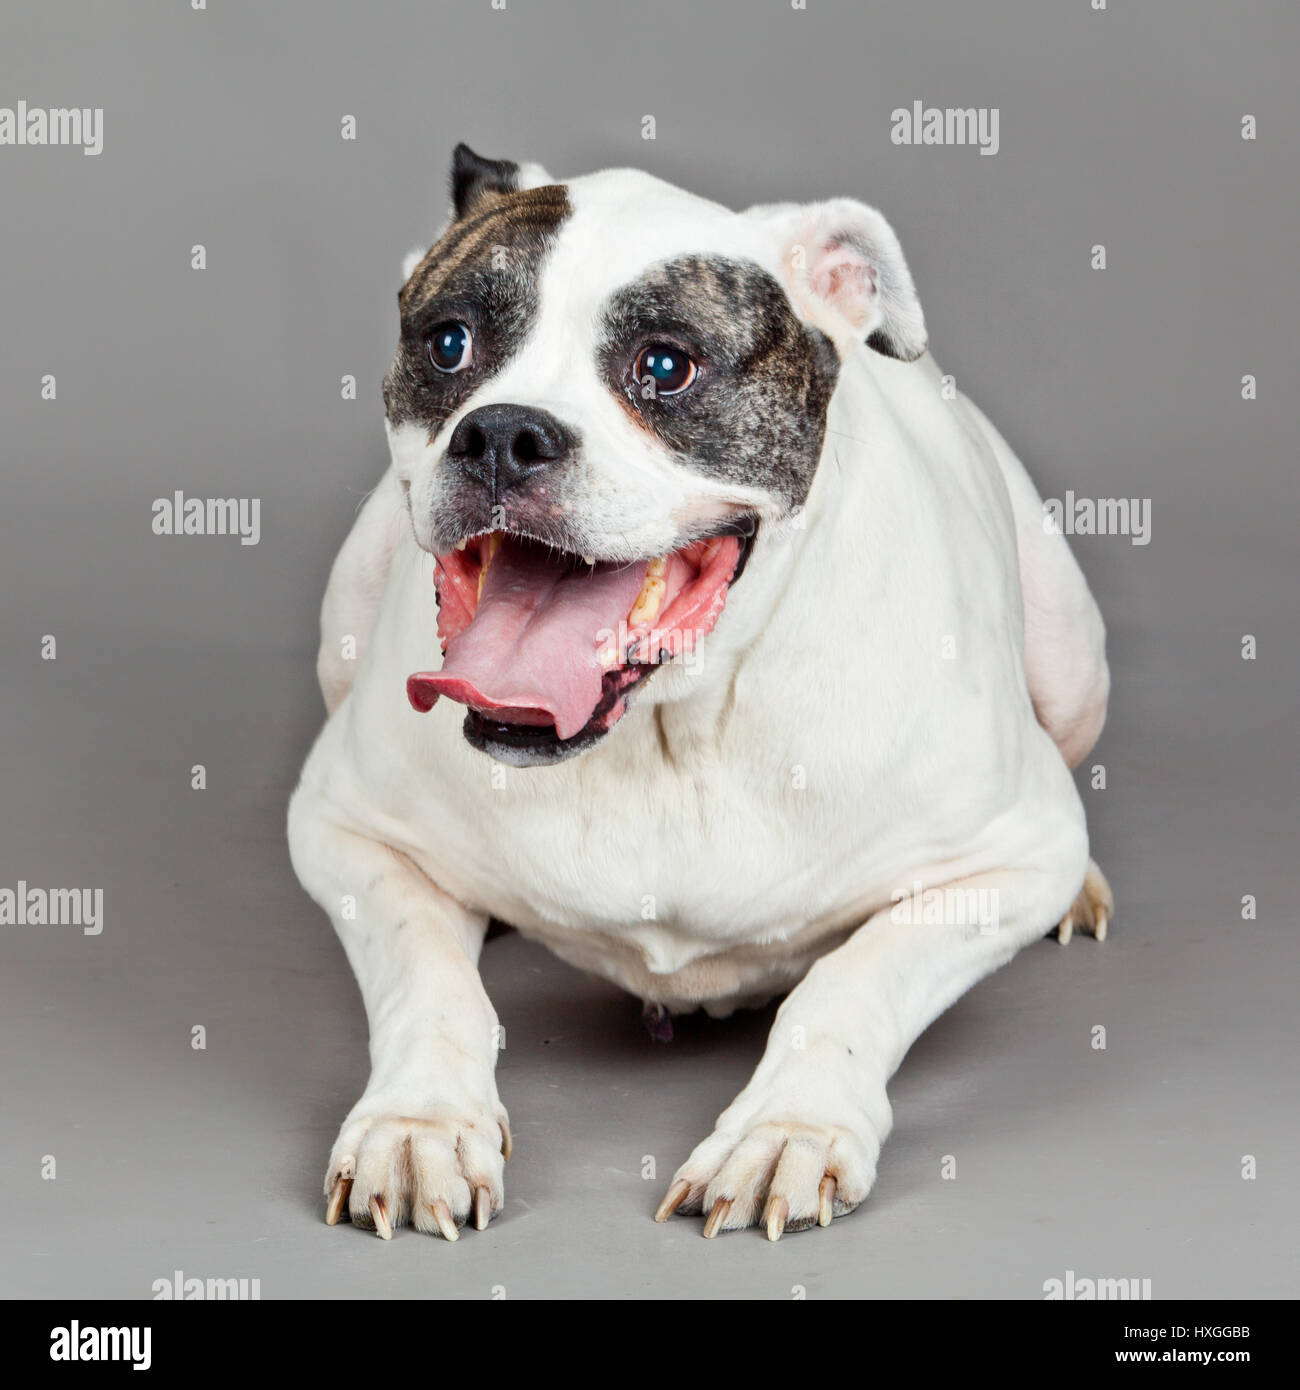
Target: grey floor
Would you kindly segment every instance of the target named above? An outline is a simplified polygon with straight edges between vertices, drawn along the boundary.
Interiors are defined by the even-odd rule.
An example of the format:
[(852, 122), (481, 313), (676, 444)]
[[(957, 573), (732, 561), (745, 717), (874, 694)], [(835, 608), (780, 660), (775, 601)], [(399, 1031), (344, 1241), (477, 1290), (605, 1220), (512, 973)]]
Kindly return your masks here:
[[(1142, 6), (825, 0), (758, 20), (752, 0), (659, 0), (560, 0), (505, 9), (413, 1), (109, 5), (11, 5), (4, 15), (2, 100), (105, 107), (104, 150), (0, 149), (0, 653), (0, 886), (102, 886), (105, 931), (0, 925), (0, 1296), (149, 1295), (163, 1277), (257, 1278), (263, 1297), (792, 1297), (1039, 1298), (1053, 1277), (1150, 1278), (1155, 1297), (1300, 1294), (1297, 1078), (1297, 552), (1295, 235), (1300, 91), (1288, 68), (1298, 16), (1283, 0), (1153, 0)], [(670, 1047), (650, 1044), (634, 1004), (509, 934), (488, 944), (483, 969), (508, 1036), (499, 1079), (517, 1140), (502, 1219), (452, 1247), (405, 1232), (391, 1242), (322, 1221), (321, 1179), (333, 1134), (366, 1079), (362, 1007), (328, 922), (295, 884), (283, 840), (284, 805), (321, 716), (313, 674), (315, 616), (331, 558), (384, 461), (379, 382), (393, 350), (398, 261), (439, 224), (451, 145), (464, 138), (487, 156), (543, 160), (557, 176), (633, 164), (730, 205), (850, 195), (878, 204), (897, 227), (925, 306), (936, 357), (1009, 438), (1047, 496), (1135, 497), (1152, 503), (1151, 544), (1082, 536), (1074, 545), (1108, 621), (1114, 686), (1102, 791), (1084, 789), (1096, 853), (1120, 900), (1109, 942), (1039, 943), (960, 1002), (921, 1039), (893, 1084), (896, 1123), (871, 1200), (849, 1219), (769, 1245), (755, 1231), (703, 1242), (697, 1221), (650, 1222), (667, 1180), (759, 1058), (766, 1018), (686, 1022)], [(915, 102), (1001, 109), (1000, 153), (894, 146), (890, 111)], [(261, 498), (261, 543), (151, 534), (151, 505), (180, 487), (187, 496)]]
[[(488, 943), (483, 968), (508, 1036), (499, 1079), (517, 1139), (503, 1218), (452, 1246), (400, 1230), (390, 1245), (350, 1227), (325, 1227), (318, 1185), (335, 1127), (365, 1081), (365, 1027), (358, 999), (328, 922), (296, 887), (283, 848), (281, 809), (315, 718), (309, 653), (208, 652), (186, 658), (101, 631), (68, 634), (81, 657), (22, 670), (0, 725), (9, 762), (2, 834), (31, 882), (66, 881), (69, 858), (106, 891), (106, 930), (95, 938), (52, 927), (7, 931), (0, 1028), (5, 1087), (3, 1165), (9, 1198), (3, 1294), (149, 1297), (154, 1279), (172, 1275), (259, 1278), (263, 1297), (533, 1297), (787, 1298), (798, 1285), (811, 1297), (1041, 1297), (1045, 1279), (1076, 1275), (1150, 1278), (1155, 1297), (1297, 1294), (1295, 930), (1287, 875), (1294, 849), (1293, 776), (1271, 743), (1288, 737), (1252, 676), (1223, 660), (1213, 683), (1184, 659), (1199, 644), (1140, 641), (1119, 622), (1118, 710), (1104, 745), (1108, 790), (1088, 793), (1096, 848), (1121, 901), (1110, 941), (1041, 942), (954, 1007), (917, 1045), (893, 1085), (897, 1123), (871, 1200), (852, 1217), (772, 1246), (752, 1230), (705, 1243), (692, 1219), (656, 1227), (649, 1217), (670, 1173), (741, 1084), (760, 1051), (768, 1016), (685, 1021), (672, 1045), (651, 1045), (631, 1000), (570, 970), (512, 933)], [(1282, 597), (1262, 566), (1255, 598), (1277, 611)], [(205, 793), (188, 788), (194, 761), (210, 769)], [(1240, 920), (1239, 896), (1257, 895), (1259, 920)], [(207, 1029), (207, 1050), (190, 1048), (193, 1025)], [(80, 669), (102, 670), (88, 700)], [(56, 1179), (41, 1178), (43, 1155), (55, 1155)], [(943, 1156), (956, 1158), (956, 1179), (940, 1176)], [(1094, 1026), (1106, 1027), (1106, 1050), (1091, 1047)], [(1249, 1153), (1259, 1176), (1240, 1176)]]

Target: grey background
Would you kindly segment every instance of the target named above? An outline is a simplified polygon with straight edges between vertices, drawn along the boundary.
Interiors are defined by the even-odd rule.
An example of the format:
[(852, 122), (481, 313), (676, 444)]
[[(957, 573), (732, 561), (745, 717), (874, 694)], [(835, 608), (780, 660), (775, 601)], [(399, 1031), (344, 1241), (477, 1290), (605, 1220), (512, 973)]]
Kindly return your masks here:
[[(1295, 867), (1297, 146), (1296, 14), (1284, 3), (909, 3), (570, 0), (379, 3), (28, 3), (0, 20), (0, 104), (103, 106), (105, 151), (0, 148), (0, 632), (4, 641), (0, 885), (103, 886), (106, 929), (0, 928), (0, 1168), (6, 1192), (3, 1294), (144, 1296), (167, 1274), (259, 1277), (264, 1297), (557, 1297), (881, 1296), (1040, 1297), (1044, 1280), (1066, 1274), (1151, 1278), (1156, 1297), (1296, 1294)], [(488, 944), (483, 969), (509, 1037), (499, 1081), (517, 1135), (503, 1219), (452, 1247), (405, 1232), (391, 1243), (321, 1223), (319, 1185), (333, 1133), (366, 1077), (365, 1021), (340, 948), (287, 865), (282, 809), (322, 713), (313, 677), (316, 611), (331, 557), (385, 460), (378, 386), (395, 338), (399, 257), (438, 225), (451, 146), (463, 137), (486, 155), (540, 159), (558, 176), (632, 163), (730, 204), (854, 194), (882, 207), (899, 232), (921, 291), (937, 357), (1019, 449), (1045, 493), (1152, 498), (1153, 543), (1086, 537), (1075, 544), (1109, 622), (1114, 683), (1104, 792), (1085, 790), (1096, 852), (1121, 902), (1110, 942), (1040, 943), (961, 1002), (921, 1040), (893, 1085), (897, 1124), (871, 1201), (851, 1219), (768, 1246), (755, 1231), (702, 1243), (697, 1221), (649, 1222), (666, 1180), (758, 1060), (768, 1018), (685, 1022), (670, 1048), (650, 1045), (631, 1002), (511, 935)], [(1001, 108), (1001, 153), (891, 145), (890, 110), (914, 102)], [(262, 498), (262, 543), (151, 535), (152, 499), (185, 493)], [(1259, 920), (1241, 921), (1241, 894), (1258, 895)], [(342, 374), (356, 374), (360, 400), (340, 400)], [(1244, 112), (1259, 118), (1259, 140), (1239, 139)], [(1259, 400), (1239, 399), (1245, 372), (1259, 377)], [(1259, 660), (1239, 659), (1245, 632), (1258, 635)], [(192, 244), (207, 246), (208, 270), (189, 269)]]

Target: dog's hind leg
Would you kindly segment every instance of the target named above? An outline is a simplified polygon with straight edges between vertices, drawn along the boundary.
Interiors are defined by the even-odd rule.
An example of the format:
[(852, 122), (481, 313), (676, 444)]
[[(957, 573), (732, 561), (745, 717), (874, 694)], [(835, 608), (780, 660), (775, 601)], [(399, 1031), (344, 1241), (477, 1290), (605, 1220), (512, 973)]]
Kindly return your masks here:
[(1114, 897), (1108, 882), (1095, 861), (1090, 860), (1083, 884), (1074, 902), (1057, 927), (1058, 939), (1061, 945), (1067, 945), (1076, 929), (1088, 932), (1100, 941), (1105, 939), (1109, 923), (1114, 911)]
[[(1023, 659), (1029, 693), (1040, 724), (1048, 731), (1070, 769), (1078, 766), (1096, 744), (1105, 720), (1109, 690), (1109, 673), (1105, 652), (1105, 630), (1100, 611), (1063, 534), (1045, 524), (1043, 501), (1023, 464), (976, 406), (965, 403), (996, 457), (1010, 496), (1015, 520), (1025, 623)], [(1058, 925), (1058, 940), (1066, 945), (1077, 928), (1103, 940), (1115, 906), (1110, 887), (1095, 861), (1090, 861), (1085, 881), (1074, 903)]]
[(409, 524), (395, 471), (390, 467), (359, 509), (354, 525), (333, 563), (321, 610), (317, 675), (328, 713), (332, 713), (352, 689), (359, 660), (368, 642), (387, 581), (393, 553), (403, 527)]
[(1024, 664), (1029, 692), (1040, 723), (1052, 737), (1069, 767), (1075, 768), (1095, 745), (1105, 720), (1109, 690), (1109, 673), (1105, 653), (1105, 629), (1101, 614), (1064, 535), (1046, 524), (1043, 501), (1023, 464), (979, 409), (967, 401), (963, 402), (995, 455), (1008, 490), (1014, 513), (1025, 615)]

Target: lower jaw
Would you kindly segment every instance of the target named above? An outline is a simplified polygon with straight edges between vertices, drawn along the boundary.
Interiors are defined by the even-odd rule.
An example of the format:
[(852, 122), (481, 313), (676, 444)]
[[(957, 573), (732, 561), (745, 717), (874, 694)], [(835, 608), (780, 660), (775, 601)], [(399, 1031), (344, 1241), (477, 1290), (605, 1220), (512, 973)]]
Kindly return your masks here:
[(543, 766), (561, 762), (588, 751), (609, 733), (625, 712), (627, 698), (647, 680), (654, 668), (647, 666), (633, 671), (624, 670), (615, 674), (624, 678), (620, 683), (609, 684), (591, 719), (578, 733), (566, 739), (560, 738), (553, 725), (533, 726), (495, 722), (491, 716), (472, 709), (467, 712), (462, 728), (463, 736), (471, 746), (501, 763), (517, 767)]

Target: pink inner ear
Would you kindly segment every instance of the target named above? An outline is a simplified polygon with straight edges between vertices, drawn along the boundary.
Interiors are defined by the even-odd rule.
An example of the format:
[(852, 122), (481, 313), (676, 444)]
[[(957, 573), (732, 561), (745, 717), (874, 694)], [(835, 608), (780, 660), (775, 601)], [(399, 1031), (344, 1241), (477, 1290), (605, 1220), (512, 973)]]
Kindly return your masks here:
[(877, 285), (872, 267), (858, 251), (847, 245), (832, 245), (823, 252), (811, 269), (810, 280), (814, 293), (832, 303), (854, 326), (861, 327), (873, 316)]

